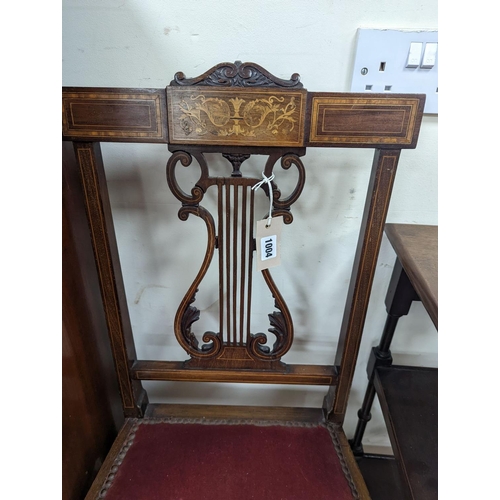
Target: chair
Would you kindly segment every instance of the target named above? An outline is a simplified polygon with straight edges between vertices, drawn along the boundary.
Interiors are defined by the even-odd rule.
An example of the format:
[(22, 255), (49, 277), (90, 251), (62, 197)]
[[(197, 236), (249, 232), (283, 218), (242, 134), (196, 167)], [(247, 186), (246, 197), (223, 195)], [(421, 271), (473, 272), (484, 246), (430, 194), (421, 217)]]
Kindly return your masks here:
[[(79, 172), (85, 210), (122, 403), (126, 419), (91, 488), (87, 499), (251, 499), (366, 499), (371, 498), (342, 429), (392, 188), (401, 150), (416, 147), (425, 99), (424, 95), (307, 92), (296, 73), (288, 80), (279, 79), (256, 63), (220, 63), (194, 79), (177, 72), (167, 89), (63, 88), (63, 157)], [(179, 205), (179, 219), (201, 218), (207, 228), (206, 254), (197, 275), (179, 305), (171, 331), (188, 356), (186, 362), (137, 360), (121, 273), (99, 142), (168, 143), (167, 182)], [(273, 262), (280, 223), (293, 223), (292, 205), (299, 199), (306, 180), (307, 163), (302, 161), (308, 147), (374, 148), (374, 158), (337, 351), (332, 365), (287, 364), (282, 360), (294, 341), (293, 313), (286, 304), (286, 294), (279, 290), (268, 267), (255, 273), (253, 260), (263, 267)], [(150, 404), (142, 384), (143, 380), (318, 385), (326, 387), (323, 408), (252, 407)], [(219, 267), (219, 330), (203, 332), (199, 326), (200, 312), (196, 307), (196, 295), (211, 264)], [(275, 300), (269, 304), (269, 333), (251, 332), (252, 284), (261, 276)], [(276, 167), (296, 170), (298, 182), (290, 195), (284, 198), (272, 175)], [(200, 176), (190, 194), (183, 191), (176, 178), (179, 165), (199, 168)], [(246, 176), (244, 162), (253, 154), (268, 157), (261, 177)], [(211, 176), (207, 153), (221, 154), (228, 162), (228, 174), (222, 177)], [(262, 220), (254, 210), (257, 197), (266, 197), (269, 209)], [(217, 210), (211, 214), (202, 204), (209, 191), (216, 197)]]

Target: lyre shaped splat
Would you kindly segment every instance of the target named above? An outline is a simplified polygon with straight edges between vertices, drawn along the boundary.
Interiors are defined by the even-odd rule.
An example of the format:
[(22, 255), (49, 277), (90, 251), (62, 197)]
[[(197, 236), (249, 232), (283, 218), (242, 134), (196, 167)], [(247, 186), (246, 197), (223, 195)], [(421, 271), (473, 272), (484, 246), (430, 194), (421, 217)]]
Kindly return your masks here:
[[(173, 194), (182, 204), (178, 215), (183, 221), (193, 214), (205, 222), (208, 236), (205, 256), (197, 276), (181, 302), (174, 321), (174, 330), (178, 341), (191, 357), (187, 365), (194, 367), (264, 369), (285, 369), (280, 359), (290, 349), (293, 339), (293, 324), (290, 312), (269, 271), (262, 271), (262, 276), (274, 299), (274, 311), (269, 314), (270, 327), (267, 333), (250, 331), (253, 271), (253, 255), (255, 248), (254, 229), (256, 218), (265, 214), (255, 214), (255, 196), (272, 197), (272, 216), (282, 216), (285, 224), (292, 223), (291, 206), (299, 197), (305, 183), (305, 169), (300, 157), (305, 154), (303, 135), (307, 94), (295, 73), (290, 80), (279, 79), (257, 65), (237, 62), (233, 64), (225, 63), (196, 78), (188, 79), (179, 72), (167, 89), (169, 116), (169, 149), (173, 153), (167, 164), (167, 180)], [(194, 333), (200, 313), (194, 304), (198, 289), (217, 251), (218, 255), (219, 275), (219, 332)], [(268, 155), (263, 174), (269, 178), (278, 162), (285, 171), (294, 165), (298, 172), (298, 184), (284, 200), (276, 183), (272, 182), (272, 193), (265, 182), (257, 191), (251, 189), (262, 179), (244, 176), (242, 164), (253, 154)], [(175, 177), (176, 165), (190, 166), (194, 158), (202, 171), (200, 177), (189, 194), (182, 191)], [(214, 177), (210, 175), (204, 152), (219, 152), (232, 164), (232, 171), (225, 177)], [(215, 218), (200, 204), (208, 189), (217, 190), (217, 213)], [(267, 345), (270, 333), (275, 339), (271, 346)]]
[[(197, 276), (181, 302), (175, 318), (174, 329), (178, 341), (191, 357), (190, 366), (273, 369), (281, 367), (280, 358), (290, 349), (293, 339), (293, 325), (292, 318), (285, 301), (273, 280), (269, 270), (262, 271), (262, 275), (274, 299), (275, 311), (269, 314), (270, 327), (269, 332), (276, 338), (271, 348), (267, 346), (268, 336), (264, 333), (251, 333), (250, 326), (252, 295), (255, 212), (255, 196), (261, 196), (260, 191), (272, 197), (272, 217), (281, 215), (285, 224), (290, 224), (293, 218), (289, 208), (299, 197), (304, 185), (305, 177), (304, 166), (297, 153), (272, 152), (269, 156), (264, 169), (264, 176), (270, 177), (278, 161), (283, 169), (289, 169), (293, 164), (298, 170), (297, 185), (290, 195), (283, 199), (276, 183), (272, 182), (272, 193), (264, 183), (257, 192), (252, 189), (261, 179), (241, 175), (240, 164), (249, 156), (236, 154), (224, 155), (231, 163), (233, 167), (232, 176), (211, 178), (205, 156), (200, 151), (176, 150), (167, 163), (167, 180), (173, 195), (183, 203), (178, 213), (181, 220), (187, 220), (190, 214), (199, 217), (205, 222), (207, 230), (207, 246), (205, 256)], [(200, 318), (200, 312), (193, 304), (199, 287), (218, 249), (219, 277), (219, 332), (206, 332), (198, 337), (193, 330), (193, 324)], [(187, 166), (192, 164), (194, 157), (201, 169), (201, 175), (190, 194), (183, 192), (176, 180), (175, 171), (177, 163)], [(217, 220), (200, 203), (209, 188), (217, 190)]]

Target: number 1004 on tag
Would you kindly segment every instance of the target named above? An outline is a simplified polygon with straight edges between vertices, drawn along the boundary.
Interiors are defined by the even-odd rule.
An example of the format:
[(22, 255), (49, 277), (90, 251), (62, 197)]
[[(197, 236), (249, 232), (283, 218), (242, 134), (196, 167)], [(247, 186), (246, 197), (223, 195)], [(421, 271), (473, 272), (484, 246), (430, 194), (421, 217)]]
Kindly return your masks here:
[(269, 259), (277, 257), (277, 239), (276, 235), (269, 235), (271, 236), (261, 238), (261, 260), (265, 261)]

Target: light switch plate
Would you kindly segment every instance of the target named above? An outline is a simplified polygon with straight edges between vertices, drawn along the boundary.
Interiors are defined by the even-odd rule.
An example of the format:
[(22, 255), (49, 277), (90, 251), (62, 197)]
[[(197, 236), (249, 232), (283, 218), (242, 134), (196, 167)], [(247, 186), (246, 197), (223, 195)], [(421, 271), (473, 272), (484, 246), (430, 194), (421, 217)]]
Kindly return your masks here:
[(406, 67), (408, 62), (411, 43), (418, 42), (423, 43), (422, 57), (425, 51), (426, 43), (438, 43), (438, 30), (430, 30), (358, 29), (356, 52), (352, 77), (351, 92), (382, 93), (413, 93), (426, 94), (426, 103), (423, 113), (438, 114), (438, 71), (439, 47), (437, 52), (434, 66), (430, 68), (421, 68), (421, 62), (415, 67)]

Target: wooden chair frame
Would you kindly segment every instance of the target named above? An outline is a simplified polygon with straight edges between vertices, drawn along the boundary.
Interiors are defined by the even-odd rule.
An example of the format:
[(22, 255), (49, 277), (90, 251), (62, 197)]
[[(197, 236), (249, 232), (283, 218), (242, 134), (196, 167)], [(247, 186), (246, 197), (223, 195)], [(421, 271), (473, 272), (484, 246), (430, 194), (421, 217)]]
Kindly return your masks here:
[[(166, 89), (100, 88), (63, 87), (63, 158), (66, 168), (78, 169), (84, 196), (84, 208), (88, 221), (103, 303), (125, 417), (207, 415), (207, 409), (181, 407), (177, 405), (150, 405), (141, 380), (323, 385), (328, 388), (322, 409), (210, 407), (208, 412), (214, 416), (285, 419), (325, 420), (341, 428), (345, 415), (391, 194), (401, 150), (416, 148), (426, 95), (309, 92), (302, 88), (298, 75), (294, 74), (290, 80), (281, 80), (254, 63), (220, 63), (199, 77), (188, 79), (180, 72)], [(203, 152), (222, 152), (233, 166), (232, 179), (241, 179), (240, 164), (251, 154), (268, 154), (272, 167), (277, 160), (292, 156), (288, 164), (303, 168), (299, 159), (309, 147), (371, 148), (375, 150), (366, 200), (336, 355), (332, 365), (285, 365), (277, 359), (256, 363), (253, 369), (229, 362), (209, 363), (201, 359), (201, 349), (194, 350), (193, 364), (170, 361), (137, 360), (121, 271), (99, 142), (167, 143), (174, 159), (186, 165), (194, 158), (203, 161)], [(222, 110), (229, 109), (227, 104), (232, 98), (236, 115), (242, 102), (252, 99), (269, 102), (271, 95), (294, 105), (294, 133), (284, 134), (278, 129), (274, 136), (264, 133), (255, 137), (242, 134), (199, 136), (185, 109), (192, 109), (191, 102), (226, 100)], [(197, 193), (177, 193), (184, 211), (200, 216), (197, 203), (207, 185), (200, 181)], [(294, 195), (280, 202), (273, 185), (273, 215), (289, 216)], [(355, 474), (359, 475), (345, 438), (341, 433), (349, 464)], [(176, 335), (187, 352), (191, 346), (176, 329)], [(214, 114), (215, 127), (221, 128), (224, 118)], [(170, 173), (169, 184), (175, 195), (176, 181)], [(194, 297), (186, 296), (185, 313)]]

